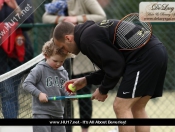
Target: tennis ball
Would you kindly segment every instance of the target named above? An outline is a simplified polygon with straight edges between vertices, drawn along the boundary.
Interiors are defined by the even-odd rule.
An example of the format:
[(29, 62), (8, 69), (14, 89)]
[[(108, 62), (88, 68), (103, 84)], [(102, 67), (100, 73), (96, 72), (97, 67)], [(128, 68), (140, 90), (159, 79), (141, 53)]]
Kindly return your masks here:
[(68, 92), (75, 92), (76, 91), (76, 87), (74, 85), (74, 88), (72, 83), (68, 83), (70, 84), (67, 84), (66, 89)]
[(69, 90), (72, 90), (70, 91), (75, 92), (76, 88), (75, 85), (73, 88), (73, 84), (69, 84), (68, 86)]

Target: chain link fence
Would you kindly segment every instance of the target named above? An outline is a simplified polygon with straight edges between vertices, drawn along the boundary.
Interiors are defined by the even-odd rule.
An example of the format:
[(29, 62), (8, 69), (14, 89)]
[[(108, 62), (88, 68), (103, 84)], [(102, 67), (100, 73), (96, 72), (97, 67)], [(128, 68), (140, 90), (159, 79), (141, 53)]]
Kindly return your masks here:
[[(155, 34), (163, 43), (166, 47), (168, 52), (169, 58), (168, 67), (165, 81), (163, 97), (159, 98), (153, 99), (149, 102), (147, 108), (148, 116), (151, 118), (175, 118), (174, 96), (175, 94), (175, 68), (174, 70), (175, 64), (175, 36), (175, 23), (152, 23), (153, 29), (153, 34)], [(139, 11), (139, 3), (144, 1), (142, 0), (99, 0), (105, 11), (108, 19), (120, 19), (126, 15), (130, 13), (140, 12)], [(117, 93), (118, 84), (114, 89), (109, 92), (107, 100), (103, 103), (97, 101), (93, 101), (93, 109), (92, 118), (115, 118), (115, 114), (114, 114), (112, 105), (114, 100)], [(152, 132), (173, 132), (175, 128), (174, 126), (152, 126), (151, 129)], [(115, 126), (91, 126), (89, 129), (90, 132), (107, 132), (115, 128)], [(74, 101), (74, 118), (79, 118), (79, 107), (78, 103)], [(77, 126), (73, 126), (73, 132), (81, 132), (81, 127)], [(166, 1), (173, 2), (173, 0), (164, 0), (164, 2)], [(96, 87), (92, 88), (92, 92), (94, 91)], [(150, 2), (154, 0), (149, 0)], [(83, 62), (80, 64), (83, 65)], [(157, 0), (157, 2), (159, 1), (161, 0)]]
[[(149, 102), (147, 108), (149, 118), (175, 118), (175, 108), (174, 104), (175, 90), (175, 80), (174, 82), (175, 76), (175, 43), (175, 23), (153, 23), (153, 33), (163, 42), (167, 49), (169, 57), (168, 67), (165, 81), (164, 90), (164, 94), (162, 98), (153, 99)], [(44, 4), (49, 2), (52, 0), (46, 0), (42, 5), (38, 7), (38, 3), (42, 3), (40, 2), (44, 0), (33, 1), (33, 5), (39, 8), (34, 12), (35, 20), (35, 24), (39, 25), (32, 28), (28, 33), (32, 42), (33, 47), (35, 56), (41, 53), (42, 45), (49, 39), (54, 27), (55, 26), (47, 24), (44, 26), (40, 26), (42, 22), (42, 16), (44, 12)], [(107, 19), (120, 19), (127, 14), (135, 12), (139, 12), (139, 3), (144, 1), (138, 0), (99, 0), (107, 15)], [(115, 118), (115, 114), (114, 114), (112, 105), (114, 100), (117, 93), (117, 90), (119, 83), (115, 88), (109, 92), (108, 97), (106, 101), (102, 103), (97, 101), (92, 101), (93, 105), (92, 110), (93, 108), (92, 118)], [(108, 132), (116, 126), (90, 126), (89, 132)], [(174, 131), (175, 127), (171, 126), (155, 126), (151, 127), (151, 132), (170, 132)], [(73, 111), (72, 118), (80, 118), (79, 111), (79, 106), (77, 101), (73, 101)], [(81, 132), (81, 126), (74, 126), (67, 132)], [(72, 104), (70, 102), (65, 106), (71, 108)], [(97, 86), (93, 86), (91, 90), (93, 92)], [(163, 0), (166, 1), (173, 2), (173, 0)], [(84, 62), (82, 60), (81, 65), (83, 66)], [(68, 67), (69, 73), (71, 73), (71, 71)], [(157, 0), (157, 2), (159, 1), (161, 0)], [(83, 67), (86, 68), (86, 66)], [(153, 0), (148, 0), (151, 1)]]

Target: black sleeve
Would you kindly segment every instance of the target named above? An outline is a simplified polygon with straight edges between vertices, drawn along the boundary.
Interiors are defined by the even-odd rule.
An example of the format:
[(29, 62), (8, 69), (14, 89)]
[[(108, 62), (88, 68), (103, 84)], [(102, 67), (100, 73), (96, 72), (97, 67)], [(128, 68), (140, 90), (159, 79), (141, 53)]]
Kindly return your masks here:
[(87, 84), (92, 84), (97, 85), (101, 84), (101, 83), (103, 79), (105, 74), (102, 70), (98, 70), (98, 71), (92, 73), (86, 76)]
[(101, 39), (99, 40), (93, 41), (93, 43), (90, 43), (88, 46), (88, 50), (87, 55), (89, 58), (93, 58), (94, 61), (97, 65), (100, 64), (99, 66), (104, 73), (104, 75), (99, 78), (100, 74), (91, 74), (90, 77), (87, 77), (87, 82), (93, 82), (93, 85), (96, 80), (99, 83), (100, 78), (102, 81), (100, 86), (99, 89), (102, 94), (107, 94), (109, 90), (113, 89), (118, 82), (123, 73), (125, 65), (125, 63), (123, 55), (121, 53), (109, 40), (105, 39)]

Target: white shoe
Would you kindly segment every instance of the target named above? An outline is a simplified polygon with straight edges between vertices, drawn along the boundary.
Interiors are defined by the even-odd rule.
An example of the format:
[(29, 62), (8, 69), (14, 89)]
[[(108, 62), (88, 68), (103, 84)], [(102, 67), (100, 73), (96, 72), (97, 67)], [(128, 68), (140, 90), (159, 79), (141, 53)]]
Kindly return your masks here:
[(118, 126), (116, 126), (113, 130), (107, 131), (110, 132), (120, 132), (118, 130)]

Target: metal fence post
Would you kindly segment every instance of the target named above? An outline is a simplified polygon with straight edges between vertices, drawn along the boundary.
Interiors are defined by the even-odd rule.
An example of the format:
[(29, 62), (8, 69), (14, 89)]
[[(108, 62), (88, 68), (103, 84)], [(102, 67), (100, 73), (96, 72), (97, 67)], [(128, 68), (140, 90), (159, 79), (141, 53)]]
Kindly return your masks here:
[[(74, 118), (72, 117), (73, 115), (73, 105), (71, 100), (66, 100), (65, 107), (64, 119), (65, 118), (69, 119), (67, 118)], [(69, 75), (70, 80), (71, 78), (72, 72), (71, 63), (71, 59), (66, 59), (64, 63), (64, 67), (67, 71)], [(72, 126), (66, 126), (66, 132), (72, 132)]]

